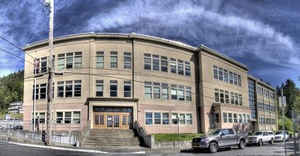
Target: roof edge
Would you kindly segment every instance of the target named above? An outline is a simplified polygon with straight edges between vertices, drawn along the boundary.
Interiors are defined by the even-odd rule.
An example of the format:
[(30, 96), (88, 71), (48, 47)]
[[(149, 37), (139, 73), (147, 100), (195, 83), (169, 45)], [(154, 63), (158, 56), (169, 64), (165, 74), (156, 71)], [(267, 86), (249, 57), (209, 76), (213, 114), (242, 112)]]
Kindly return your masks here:
[(267, 83), (263, 81), (258, 78), (248, 74), (248, 78), (252, 79), (265, 86), (269, 88), (270, 89), (274, 90), (275, 92), (275, 88), (269, 84), (267, 84)]

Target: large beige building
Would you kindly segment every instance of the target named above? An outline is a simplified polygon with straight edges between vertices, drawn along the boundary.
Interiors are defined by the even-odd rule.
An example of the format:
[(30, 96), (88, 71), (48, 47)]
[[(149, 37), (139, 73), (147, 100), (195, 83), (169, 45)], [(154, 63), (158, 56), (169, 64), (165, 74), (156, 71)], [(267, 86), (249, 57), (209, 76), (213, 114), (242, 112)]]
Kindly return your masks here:
[[(248, 68), (244, 65), (211, 49), (204, 46), (194, 47), (178, 42), (155, 37), (137, 34), (106, 34), (86, 33), (59, 37), (55, 39), (54, 54), (55, 72), (64, 74), (54, 76), (54, 100), (52, 105), (53, 123), (53, 130), (58, 131), (65, 130), (104, 129), (131, 129), (136, 122), (145, 129), (148, 134), (159, 133), (186, 133), (207, 132), (211, 129), (229, 127), (242, 123), (246, 123), (250, 121), (251, 110), (249, 106), (248, 77)], [(47, 107), (47, 76), (49, 50), (47, 41), (39, 41), (25, 47), (24, 110), (24, 129), (32, 130), (33, 108), (38, 118), (40, 129), (44, 129)], [(34, 91), (35, 93), (36, 103), (33, 107)], [(34, 76), (37, 80), (36, 87), (34, 85)], [(269, 118), (274, 116), (263, 114)], [(36, 62), (36, 68), (34, 68), (34, 62)]]

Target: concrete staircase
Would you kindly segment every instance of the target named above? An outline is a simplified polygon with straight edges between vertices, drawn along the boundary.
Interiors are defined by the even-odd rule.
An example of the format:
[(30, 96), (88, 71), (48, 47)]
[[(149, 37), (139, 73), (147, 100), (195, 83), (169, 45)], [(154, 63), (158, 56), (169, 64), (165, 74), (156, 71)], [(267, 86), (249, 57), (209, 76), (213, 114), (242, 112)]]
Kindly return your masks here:
[(133, 130), (110, 129), (91, 129), (89, 130), (88, 131), (87, 136), (84, 138), (82, 144), (81, 142), (81, 147), (85, 148), (89, 148), (96, 149), (103, 147), (114, 147), (127, 146), (125, 147), (134, 146), (139, 146), (140, 144), (138, 137), (136, 136)]

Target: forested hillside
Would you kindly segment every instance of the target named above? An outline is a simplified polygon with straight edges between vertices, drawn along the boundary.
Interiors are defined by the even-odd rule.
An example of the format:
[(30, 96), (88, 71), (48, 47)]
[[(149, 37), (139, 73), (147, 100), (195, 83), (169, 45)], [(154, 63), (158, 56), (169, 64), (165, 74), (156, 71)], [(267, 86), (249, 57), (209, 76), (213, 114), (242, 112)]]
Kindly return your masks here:
[(23, 71), (16, 72), (0, 78), (0, 112), (1, 112), (5, 111), (8, 107), (9, 103), (16, 101), (22, 101), (23, 99), (23, 88), (24, 78), (23, 80), (24, 75), (24, 71), (22, 70)]

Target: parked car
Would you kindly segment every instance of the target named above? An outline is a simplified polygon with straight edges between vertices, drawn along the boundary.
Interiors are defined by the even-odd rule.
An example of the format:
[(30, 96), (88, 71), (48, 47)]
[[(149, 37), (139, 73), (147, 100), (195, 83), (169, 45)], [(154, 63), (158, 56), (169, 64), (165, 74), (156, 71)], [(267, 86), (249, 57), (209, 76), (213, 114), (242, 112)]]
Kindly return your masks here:
[(289, 139), (289, 135), (287, 131), (279, 131), (275, 133), (275, 140), (273, 141), (287, 141)]
[(258, 131), (253, 134), (255, 135), (249, 136), (248, 137), (248, 143), (246, 144), (255, 144), (259, 146), (263, 146), (263, 144), (267, 142), (271, 144), (273, 144), (275, 139), (275, 136), (273, 132), (271, 131)]
[(241, 149), (244, 149), (246, 144), (246, 139), (247, 141), (246, 135), (239, 134), (238, 135), (234, 129), (217, 129), (217, 130), (213, 132), (206, 136), (202, 137), (193, 138), (192, 143), (192, 147), (194, 150), (199, 149), (207, 149), (212, 153), (218, 152), (219, 148), (224, 148), (228, 147), (237, 146)]
[(23, 126), (19, 125), (15, 126), (12, 128), (15, 130), (23, 130)]

